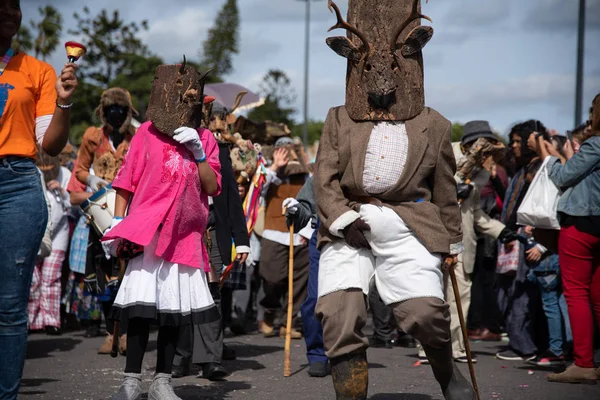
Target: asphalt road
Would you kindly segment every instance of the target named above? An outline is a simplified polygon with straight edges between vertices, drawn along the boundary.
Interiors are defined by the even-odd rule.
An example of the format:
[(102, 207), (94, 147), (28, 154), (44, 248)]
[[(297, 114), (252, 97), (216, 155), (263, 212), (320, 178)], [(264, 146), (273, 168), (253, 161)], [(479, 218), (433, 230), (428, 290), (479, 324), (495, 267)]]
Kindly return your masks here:
[[(307, 376), (303, 341), (292, 341), (292, 377), (283, 378), (283, 340), (278, 338), (265, 339), (258, 334), (227, 338), (227, 343), (238, 352), (238, 360), (224, 363), (231, 375), (226, 381), (212, 382), (193, 376), (175, 380), (175, 392), (185, 400), (198, 399), (285, 399), (335, 399), (330, 378), (311, 378)], [(30, 335), (27, 358), (19, 399), (109, 399), (119, 386), (125, 357), (112, 358), (95, 354), (103, 338), (84, 339), (82, 331), (55, 337), (38, 334)], [(584, 399), (589, 400), (600, 399), (600, 382), (596, 385), (573, 385), (550, 383), (545, 380), (548, 370), (519, 363), (497, 360), (494, 356), (500, 343), (473, 343), (473, 347), (478, 356), (476, 371), (482, 399), (543, 399), (547, 400)], [(415, 366), (415, 349), (369, 349), (370, 376), (369, 395), (372, 400), (419, 400), (442, 399), (441, 392), (428, 366)], [(144, 362), (144, 390), (148, 390), (156, 359), (156, 333), (153, 333)], [(468, 376), (467, 365), (460, 365), (464, 375)]]

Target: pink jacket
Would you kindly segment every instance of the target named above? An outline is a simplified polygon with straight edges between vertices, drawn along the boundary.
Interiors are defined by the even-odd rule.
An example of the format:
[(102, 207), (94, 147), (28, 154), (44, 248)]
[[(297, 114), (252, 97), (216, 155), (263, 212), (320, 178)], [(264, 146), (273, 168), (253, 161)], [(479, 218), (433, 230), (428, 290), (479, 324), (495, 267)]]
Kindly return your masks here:
[[(104, 236), (103, 240), (122, 238), (146, 247), (160, 229), (156, 255), (167, 261), (197, 268), (210, 269), (207, 250), (204, 245), (203, 239), (208, 219), (208, 196), (202, 192), (197, 166), (191, 153), (186, 147), (158, 131), (149, 121), (140, 126), (133, 138), (128, 152), (119, 171), (112, 184), (113, 188), (124, 189), (134, 194), (128, 212), (124, 220)], [(199, 127), (198, 131), (206, 154), (208, 163), (217, 176), (219, 193), (221, 189), (221, 179), (218, 146), (211, 132)]]

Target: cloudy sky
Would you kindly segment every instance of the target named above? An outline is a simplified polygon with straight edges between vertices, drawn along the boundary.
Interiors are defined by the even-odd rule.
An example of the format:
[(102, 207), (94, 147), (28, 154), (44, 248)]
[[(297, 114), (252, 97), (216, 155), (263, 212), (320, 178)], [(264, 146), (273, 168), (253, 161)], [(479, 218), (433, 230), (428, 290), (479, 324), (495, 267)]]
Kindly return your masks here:
[[(473, 119), (488, 119), (498, 131), (505, 133), (512, 123), (530, 118), (538, 118), (548, 126), (562, 132), (573, 127), (574, 112), (578, 0), (432, 0), (423, 7), (424, 13), (432, 18), (435, 35), (424, 51), (425, 69), (426, 104), (436, 109), (453, 121), (464, 122)], [(234, 59), (235, 72), (227, 79), (256, 90), (265, 72), (272, 68), (284, 69), (291, 78), (298, 97), (296, 119), (302, 119), (305, 2), (297, 0), (238, 0), (241, 21), (240, 52)], [(64, 40), (72, 39), (66, 31), (74, 25), (72, 13), (87, 5), (94, 14), (104, 8), (111, 10), (118, 9), (125, 20), (137, 21), (148, 20), (150, 29), (142, 34), (151, 51), (161, 56), (168, 62), (178, 62), (183, 54), (196, 55), (224, 0), (126, 0), (22, 0), (24, 19), (37, 18), (36, 8), (45, 4), (54, 4), (65, 16)], [(327, 29), (335, 23), (335, 16), (329, 13), (326, 0), (314, 0), (312, 4), (309, 117), (323, 120), (329, 108), (344, 103), (346, 61), (332, 52), (326, 45)], [(587, 12), (584, 109), (588, 108), (594, 95), (600, 91), (600, 0), (587, 0)], [(65, 57), (60, 50), (49, 60), (56, 69), (62, 65)], [(347, 0), (338, 0), (338, 4), (345, 15)]]

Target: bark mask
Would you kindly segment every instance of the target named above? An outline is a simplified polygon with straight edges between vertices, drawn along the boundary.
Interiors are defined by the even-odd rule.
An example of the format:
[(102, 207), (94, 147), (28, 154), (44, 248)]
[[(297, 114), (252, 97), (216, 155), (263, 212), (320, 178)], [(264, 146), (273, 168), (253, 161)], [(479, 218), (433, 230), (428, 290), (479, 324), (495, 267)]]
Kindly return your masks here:
[(206, 75), (211, 71), (201, 74), (191, 66), (187, 66), (185, 58), (182, 65), (161, 65), (157, 67), (152, 86), (147, 112), (147, 116), (158, 130), (167, 135), (172, 137), (176, 129), (183, 126), (193, 128), (199, 128), (202, 122), (203, 100), (204, 96), (203, 92)]
[(338, 22), (328, 30), (344, 29), (348, 32), (347, 36), (331, 37), (327, 39), (327, 45), (339, 55), (348, 59), (346, 85), (346, 109), (351, 118), (359, 121), (370, 120), (374, 121), (385, 120), (399, 121), (411, 119), (420, 113), (424, 107), (423, 66), (422, 49), (432, 37), (433, 31), (432, 27), (420, 25), (420, 18), (431, 20), (420, 13), (420, 0), (380, 0), (376, 2), (365, 0), (349, 0), (348, 23), (344, 20), (338, 7), (333, 1), (329, 0), (328, 5), (330, 11), (335, 13)]

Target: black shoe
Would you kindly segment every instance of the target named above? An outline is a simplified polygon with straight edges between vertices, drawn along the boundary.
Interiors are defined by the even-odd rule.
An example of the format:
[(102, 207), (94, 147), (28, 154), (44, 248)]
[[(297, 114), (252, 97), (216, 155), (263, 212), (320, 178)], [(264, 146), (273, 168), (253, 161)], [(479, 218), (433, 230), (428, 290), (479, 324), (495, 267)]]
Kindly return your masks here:
[(330, 368), (328, 363), (324, 362), (314, 362), (309, 365), (308, 375), (312, 377), (324, 377), (330, 374)]
[(230, 331), (235, 335), (244, 335), (247, 333), (243, 321), (239, 319), (234, 319), (229, 325)]
[(203, 364), (202, 368), (203, 374), (202, 372), (202, 377), (211, 381), (216, 381), (221, 380), (229, 375), (222, 365), (218, 363), (207, 363)]
[(58, 336), (62, 334), (61, 329), (53, 326), (46, 326), (45, 329), (46, 334), (49, 335), (54, 336)]
[(176, 379), (180, 378), (191, 375), (190, 374), (190, 369), (189, 365), (184, 366), (178, 365), (173, 365), (172, 370), (172, 378)]
[(236, 360), (236, 351), (223, 344), (222, 359), (230, 361), (231, 360)]
[(378, 337), (374, 336), (372, 336), (369, 340), (370, 347), (377, 348), (384, 348), (389, 349), (393, 348), (393, 341), (390, 339), (382, 339)]
[(416, 341), (411, 335), (405, 334), (401, 336), (400, 336), (396, 339), (392, 341), (393, 345), (395, 346), (407, 348), (417, 348)]
[(97, 337), (101, 335), (101, 329), (99, 325), (95, 324), (91, 324), (88, 328), (84, 336), (84, 337), (89, 338)]

